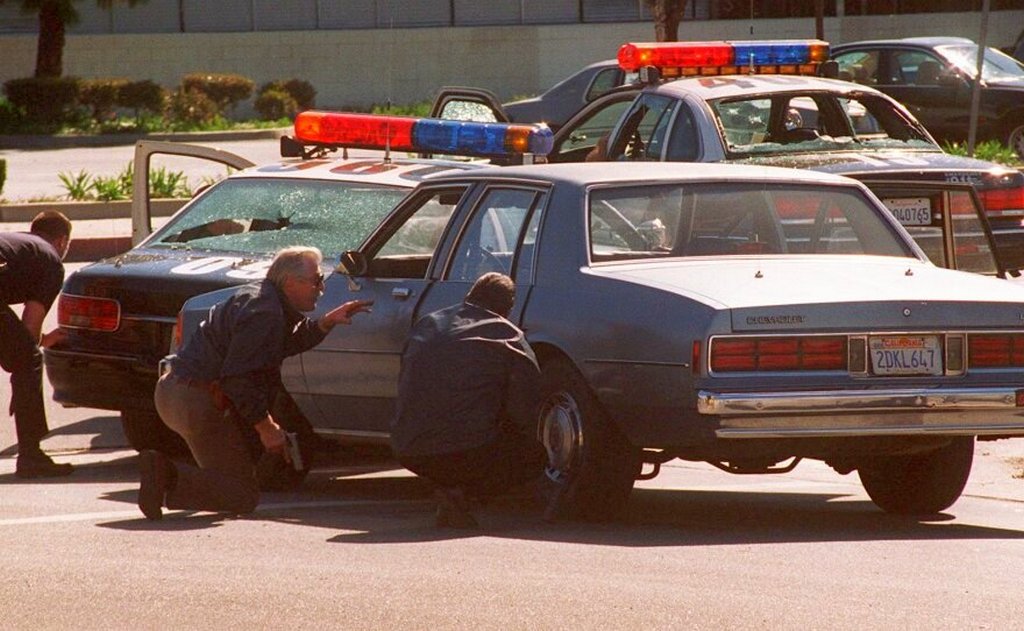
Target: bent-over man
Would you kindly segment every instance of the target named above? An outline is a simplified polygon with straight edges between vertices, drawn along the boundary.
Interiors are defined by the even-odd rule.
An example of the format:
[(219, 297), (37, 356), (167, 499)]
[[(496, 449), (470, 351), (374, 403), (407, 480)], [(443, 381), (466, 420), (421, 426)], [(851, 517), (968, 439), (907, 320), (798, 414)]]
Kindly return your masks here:
[(462, 303), (424, 316), (414, 327), (403, 354), (398, 389), (397, 412), (391, 427), (392, 447), (403, 467), (437, 484), (437, 526), (474, 527), (478, 524), (466, 504), (466, 496), (487, 497), (497, 495), (515, 486), (541, 478), (546, 455), (536, 436), (540, 375), (537, 360), (522, 331), (507, 319), (514, 302), (515, 287), (510, 277), (494, 272), (483, 275), (473, 286)]
[(162, 508), (244, 513), (255, 511), (260, 494), (254, 468), (262, 450), (286, 456), (286, 436), (268, 410), (280, 384), (280, 367), (285, 358), (313, 348), (337, 324), (349, 324), (353, 315), (370, 309), (367, 301), (349, 301), (313, 321), (301, 313), (313, 310), (323, 290), (322, 255), (316, 248), (292, 247), (278, 251), (262, 283), (244, 286), (225, 301), (213, 307), (206, 320), (176, 355), (168, 358), (169, 370), (158, 380), (154, 402), (163, 421), (186, 440), (198, 466), (175, 463), (156, 450), (140, 453), (140, 475), (139, 508), (148, 519), (161, 519)]
[[(15, 418), (18, 446), (16, 476), (26, 478), (66, 476), (72, 472), (72, 464), (54, 462), (40, 447), (41, 440), (48, 432), (42, 386), (43, 367), (40, 347), (47, 348), (62, 340), (63, 332), (58, 329), (42, 335), (43, 321), (63, 285), (64, 275), (63, 261), (70, 245), (71, 222), (60, 211), (42, 211), (32, 220), (29, 233), (17, 232), (0, 233), (0, 366), (10, 374), (12, 394), (9, 409)], [(20, 320), (10, 305), (24, 304)]]

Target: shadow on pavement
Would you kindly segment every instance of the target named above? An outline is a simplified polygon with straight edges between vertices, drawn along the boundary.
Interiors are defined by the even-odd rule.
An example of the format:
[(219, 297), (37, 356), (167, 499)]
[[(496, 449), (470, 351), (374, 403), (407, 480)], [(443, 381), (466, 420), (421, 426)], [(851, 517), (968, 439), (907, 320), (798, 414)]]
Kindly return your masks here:
[[(96, 416), (57, 427), (50, 431), (44, 439), (42, 445), (43, 449), (55, 457), (63, 452), (72, 451), (123, 448), (127, 446), (119, 416)], [(17, 445), (13, 444), (0, 451), (0, 456), (14, 456), (17, 452)], [(90, 436), (86, 445), (80, 438), (84, 436)]]

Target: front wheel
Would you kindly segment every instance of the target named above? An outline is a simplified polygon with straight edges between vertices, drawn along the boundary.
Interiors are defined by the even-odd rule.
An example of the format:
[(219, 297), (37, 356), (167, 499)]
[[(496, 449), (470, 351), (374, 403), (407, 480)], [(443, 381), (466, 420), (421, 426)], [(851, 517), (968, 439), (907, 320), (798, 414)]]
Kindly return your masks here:
[(859, 467), (859, 474), (862, 484), (874, 503), (888, 513), (907, 515), (935, 514), (951, 506), (960, 496), (966, 484), (973, 463), (974, 437), (961, 437), (940, 448), (924, 453), (900, 456), (889, 456), (872, 459)]
[(558, 360), (545, 365), (542, 372), (542, 404), (539, 431), (541, 441), (548, 454), (547, 475), (567, 485), (562, 494), (562, 510), (567, 516), (592, 521), (606, 521), (619, 517), (627, 504), (636, 477), (641, 465), (639, 452), (607, 417), (582, 377), (568, 361)]

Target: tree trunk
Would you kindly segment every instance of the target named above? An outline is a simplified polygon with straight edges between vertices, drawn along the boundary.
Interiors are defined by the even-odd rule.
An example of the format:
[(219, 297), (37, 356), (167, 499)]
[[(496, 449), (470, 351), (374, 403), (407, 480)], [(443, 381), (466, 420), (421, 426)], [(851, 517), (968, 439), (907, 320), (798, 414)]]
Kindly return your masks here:
[(37, 49), (37, 57), (35, 73), (35, 78), (52, 77), (60, 77), (62, 73), (62, 56), (65, 43), (65, 25), (58, 6), (58, 1), (48, 0), (42, 3), (39, 10), (39, 31)]
[(659, 42), (667, 42), (678, 41), (678, 28), (685, 12), (687, 0), (652, 0), (648, 4), (651, 9), (655, 24), (655, 39)]
[(824, 18), (825, 0), (815, 0), (815, 20), (816, 38), (820, 40), (825, 40), (824, 31)]

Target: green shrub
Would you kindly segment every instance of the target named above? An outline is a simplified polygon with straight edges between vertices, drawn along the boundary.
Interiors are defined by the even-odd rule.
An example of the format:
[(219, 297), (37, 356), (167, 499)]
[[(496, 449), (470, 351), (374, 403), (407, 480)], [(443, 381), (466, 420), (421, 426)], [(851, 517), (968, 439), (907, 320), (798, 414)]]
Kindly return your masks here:
[[(974, 158), (1011, 166), (1019, 166), (1021, 162), (1015, 151), (998, 141), (992, 140), (975, 144)], [(955, 155), (967, 156), (967, 143), (954, 142), (952, 143), (945, 143), (943, 147), (946, 152)]]
[(429, 116), (432, 105), (430, 101), (425, 101), (416, 103), (403, 105), (384, 104), (386, 105), (374, 104), (370, 111), (375, 114), (402, 115), (406, 116), (425, 117)]
[(297, 104), (299, 111), (315, 108), (316, 91), (312, 84), (306, 81), (298, 79), (290, 79), (288, 80), (279, 80), (267, 83), (260, 87), (258, 94), (260, 96), (271, 91), (282, 91), (290, 95)]
[(20, 109), (26, 119), (32, 122), (54, 125), (58, 125), (66, 120), (77, 102), (79, 79), (71, 77), (60, 78), (24, 78), (8, 80), (4, 85), (4, 91), (9, 101)]
[(192, 90), (180, 89), (171, 96), (168, 111), (171, 120), (193, 125), (202, 125), (211, 123), (220, 115), (221, 109), (206, 93), (198, 90)]
[(263, 120), (276, 120), (284, 118), (293, 118), (298, 112), (300, 108), (295, 99), (288, 93), (282, 90), (271, 89), (261, 93), (256, 99), (253, 107)]
[(75, 201), (85, 201), (91, 199), (92, 180), (92, 176), (83, 169), (76, 174), (65, 172), (59, 172), (58, 177), (67, 192), (68, 199)]
[(224, 112), (229, 108), (233, 108), (240, 102), (248, 98), (252, 95), (255, 85), (253, 81), (240, 75), (234, 74), (193, 73), (183, 77), (181, 88), (185, 93), (196, 91), (203, 93)]
[(5, 184), (7, 167), (5, 159), (0, 158), (0, 195), (2, 195), (3, 189)]
[(22, 115), (19, 109), (12, 103), (4, 98), (0, 97), (0, 134), (9, 134), (17, 132), (21, 125)]
[(120, 103), (120, 92), (128, 83), (127, 79), (117, 78), (101, 78), (99, 79), (86, 79), (79, 82), (78, 102), (91, 110), (91, 116), (96, 122), (101, 122), (111, 118), (115, 107)]
[(155, 169), (151, 169), (149, 181), (150, 196), (154, 198), (186, 198), (191, 196), (191, 192), (188, 185), (187, 178), (182, 171), (170, 171), (163, 167), (159, 167)]
[(117, 105), (134, 111), (136, 119), (139, 120), (144, 112), (158, 114), (163, 112), (168, 98), (166, 90), (152, 81), (148, 80), (130, 82), (121, 88)]

